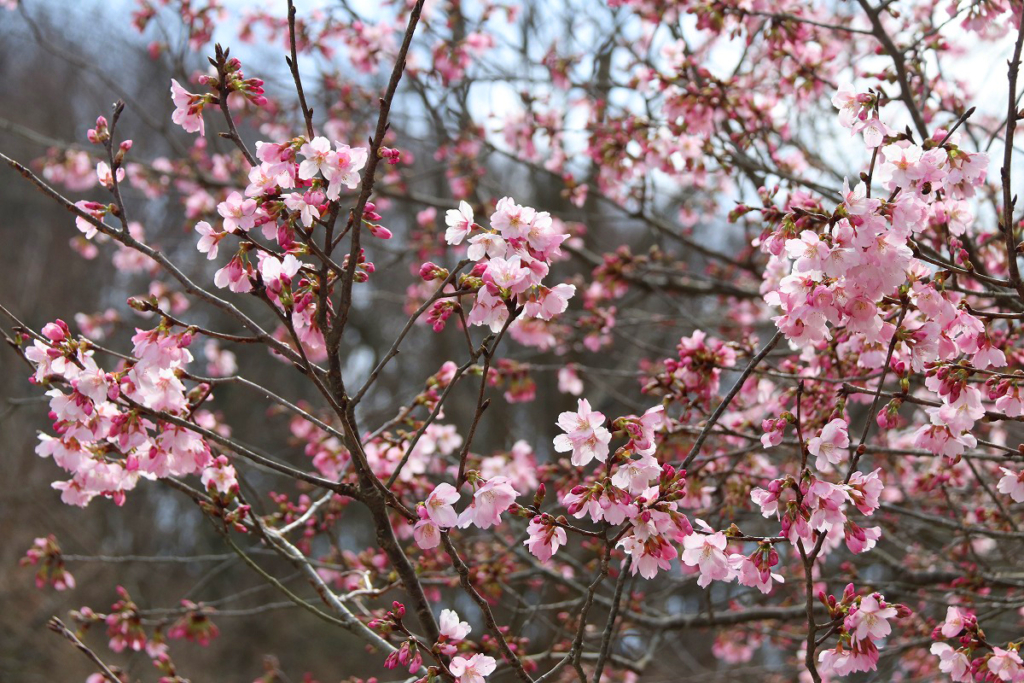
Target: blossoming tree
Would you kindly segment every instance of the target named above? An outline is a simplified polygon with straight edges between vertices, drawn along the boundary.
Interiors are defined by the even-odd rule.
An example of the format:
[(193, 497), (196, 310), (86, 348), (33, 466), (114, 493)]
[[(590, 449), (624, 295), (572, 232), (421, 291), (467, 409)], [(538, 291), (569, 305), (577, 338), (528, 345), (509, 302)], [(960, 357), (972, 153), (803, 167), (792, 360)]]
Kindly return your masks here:
[[(156, 60), (205, 53), (209, 64), (164, 82), (184, 144), (179, 157), (145, 157), (146, 142), (124, 139), (120, 122), (143, 114), (118, 101), (76, 145), (54, 146), (34, 164), (0, 153), (0, 159), (69, 213), (77, 251), (145, 281), (120, 313), (68, 312), (35, 330), (4, 306), (5, 338), (49, 403), (51, 427), (35, 449), (61, 473), (53, 487), (68, 506), (120, 505), (145, 487), (169, 487), (209, 519), (208, 531), (280, 600), (361, 641), (379, 670), (422, 681), (632, 680), (680, 662), (753, 680), (898, 680), (1024, 681), (1020, 590), (1024, 511), (1024, 380), (1020, 320), (1024, 314), (1016, 148), (1023, 32), (1020, 0), (862, 0), (846, 3), (625, 0), (549, 3), (395, 1), (361, 14), (344, 2), (301, 15), (292, 4), (244, 13), (232, 47), (212, 43), (227, 15), (219, 0), (139, 0), (133, 20)], [(173, 610), (144, 603), (119, 586), (115, 604), (84, 607), (50, 625), (87, 655), (99, 680), (126, 681), (125, 651), (145, 652), (166, 682), (205, 677), (187, 669), (183, 638), (216, 647), (218, 609), (189, 599)], [(25, 558), (41, 587), (74, 590), (74, 560), (44, 528)], [(179, 208), (195, 249), (174, 257), (148, 240), (141, 208), (148, 201)], [(225, 392), (240, 392), (289, 445), (266, 449), (234, 429), (217, 404)], [(403, 291), (403, 318), (395, 329), (371, 297)], [(277, 54), (273, 64), (235, 57), (255, 41)], [(978, 66), (1009, 65), (997, 86), (971, 78)], [(272, 666), (261, 680), (287, 680)], [(555, 410), (524, 412), (533, 400)]]

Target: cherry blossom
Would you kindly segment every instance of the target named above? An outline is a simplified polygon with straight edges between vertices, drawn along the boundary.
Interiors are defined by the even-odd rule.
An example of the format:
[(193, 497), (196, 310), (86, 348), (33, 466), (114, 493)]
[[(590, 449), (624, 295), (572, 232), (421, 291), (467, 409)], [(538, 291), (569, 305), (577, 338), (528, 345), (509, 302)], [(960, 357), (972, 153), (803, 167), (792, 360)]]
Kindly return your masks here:
[(491, 657), (480, 654), (475, 654), (468, 659), (458, 656), (453, 658), (449, 668), (452, 673), (460, 683), (483, 683), (485, 677), (491, 674), (496, 669), (496, 661)]
[(999, 492), (1010, 496), (1015, 503), (1024, 502), (1024, 472), (1014, 472), (1006, 468), (999, 468), (1004, 473), (998, 483), (997, 488)]
[(175, 79), (171, 79), (171, 93), (175, 108), (172, 117), (172, 121), (180, 126), (187, 132), (199, 132), (201, 136), (205, 136), (205, 128), (202, 113), (206, 101), (204, 97), (187, 92)]
[[(445, 220), (448, 227), (445, 233), (445, 239), (448, 244), (453, 245), (459, 245), (471, 231), (474, 224), (474, 213), (471, 206), (467, 202), (461, 201), (458, 209), (451, 209), (446, 212), (445, 216)], [(498, 257), (503, 255), (504, 248), (502, 248), (502, 253), (492, 255)], [(483, 254), (476, 258), (470, 257), (477, 261)]]
[(535, 516), (528, 527), (529, 538), (523, 543), (529, 547), (530, 552), (542, 562), (547, 562), (558, 551), (559, 547), (565, 545), (567, 541), (567, 536), (565, 530), (540, 516)]
[(558, 426), (567, 433), (554, 438), (554, 447), (557, 452), (572, 452), (571, 463), (578, 467), (586, 466), (593, 459), (603, 462), (607, 459), (609, 451), (608, 445), (611, 440), (611, 433), (602, 426), (606, 419), (602, 413), (592, 410), (587, 399), (579, 399), (577, 412), (562, 412), (558, 419)]
[(1024, 671), (1021, 658), (1015, 650), (1007, 650), (997, 647), (995, 647), (991, 656), (987, 662), (987, 667), (989, 672), (996, 676), (998, 680), (1007, 681), (1016, 681), (1020, 679), (1021, 675)]
[(486, 481), (476, 490), (469, 506), (458, 517), (458, 527), (463, 528), (474, 525), (482, 529), (487, 529), (501, 522), (500, 516), (515, 500), (519, 494), (513, 487), (509, 479), (503, 476), (496, 476)]
[(207, 221), (200, 221), (196, 224), (195, 229), (201, 236), (197, 246), (198, 250), (202, 253), (206, 253), (209, 260), (214, 260), (217, 256), (220, 242), (228, 233), (215, 230)]
[(712, 580), (727, 581), (734, 577), (734, 570), (725, 551), (728, 543), (726, 536), (721, 531), (711, 534), (695, 533), (685, 537), (683, 541), (684, 550), (681, 556), (682, 562), (689, 566), (699, 568), (700, 574), (698, 585), (706, 588)]
[(878, 639), (886, 637), (892, 630), (887, 620), (897, 616), (896, 609), (888, 606), (884, 607), (880, 605), (878, 599), (873, 594), (863, 598), (856, 610), (847, 617), (844, 627), (853, 635), (856, 640), (863, 640), (867, 638)]
[(245, 232), (251, 229), (255, 223), (256, 201), (252, 199), (245, 199), (237, 192), (231, 192), (224, 201), (217, 206), (218, 213), (223, 217), (224, 230), (229, 233), (241, 231)]
[(952, 681), (963, 682), (967, 682), (973, 680), (970, 671), (970, 661), (966, 655), (961, 651), (953, 648), (945, 643), (933, 643), (929, 651), (940, 658), (939, 668), (942, 672), (950, 674)]
[(430, 519), (436, 526), (443, 528), (454, 527), (457, 523), (458, 517), (453, 506), (458, 502), (461, 496), (451, 484), (441, 482), (426, 499), (425, 508)]
[(836, 419), (831, 421), (823, 427), (819, 435), (809, 439), (807, 443), (808, 451), (817, 458), (816, 467), (820, 470), (827, 470), (829, 464), (835, 465), (840, 462), (839, 450), (848, 448), (850, 444), (846, 421), (842, 419)]

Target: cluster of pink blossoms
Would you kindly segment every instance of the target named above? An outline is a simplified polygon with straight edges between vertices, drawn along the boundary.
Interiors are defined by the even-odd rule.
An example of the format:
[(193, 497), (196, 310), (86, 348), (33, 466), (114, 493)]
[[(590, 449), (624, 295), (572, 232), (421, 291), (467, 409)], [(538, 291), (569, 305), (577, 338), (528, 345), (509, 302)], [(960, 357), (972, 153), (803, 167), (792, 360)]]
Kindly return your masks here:
[(414, 527), (414, 536), (418, 545), (424, 549), (436, 547), (441, 543), (440, 532), (456, 526), (463, 528), (475, 526), (481, 529), (487, 529), (501, 523), (501, 515), (512, 506), (519, 494), (507, 477), (498, 475), (487, 479), (472, 473), (467, 479), (475, 489), (470, 503), (460, 514), (456, 514), (454, 507), (461, 497), (457, 489), (449, 483), (442, 483), (436, 486), (424, 503), (417, 507), (418, 521)]
[(879, 653), (876, 641), (884, 640), (893, 630), (888, 620), (904, 618), (912, 613), (903, 605), (887, 604), (883, 596), (875, 592), (866, 596), (857, 596), (851, 583), (846, 588), (841, 600), (819, 593), (819, 598), (825, 605), (834, 621), (842, 620), (837, 630), (839, 639), (835, 647), (821, 651), (818, 656), (819, 665), (824, 672), (844, 676), (852, 673), (874, 670), (878, 663)]
[(719, 339), (709, 336), (701, 330), (695, 330), (690, 336), (681, 338), (677, 347), (679, 359), (665, 359), (663, 365), (651, 377), (643, 387), (644, 392), (656, 395), (694, 395), (702, 405), (708, 405), (719, 393), (719, 386), (722, 370), (734, 367), (736, 363), (736, 352), (734, 348)]
[[(913, 257), (912, 241), (935, 224), (948, 224), (953, 248), (956, 236), (964, 234), (973, 219), (967, 201), (984, 182), (988, 160), (985, 154), (967, 152), (959, 147), (959, 135), (938, 130), (920, 146), (903, 135), (892, 135), (886, 130), (873, 178), (891, 193), (887, 199), (871, 198), (863, 182), (853, 190), (844, 185), (843, 201), (831, 216), (806, 211), (760, 239), (761, 248), (771, 256), (763, 288), (767, 302), (783, 310), (774, 320), (792, 346), (808, 354), (824, 350), (833, 336), (840, 354), (851, 353), (865, 371), (881, 370), (892, 348), (889, 366), (901, 377), (910, 372), (928, 372), (926, 388), (941, 398), (944, 405), (927, 409), (930, 421), (913, 434), (913, 445), (954, 459), (978, 443), (970, 430), (984, 413), (979, 389), (967, 385), (964, 374), (946, 366), (965, 356), (976, 369), (1005, 367), (1007, 361), (983, 323), (964, 304), (964, 294), (941, 287), (929, 265)], [(1019, 395), (1015, 382), (993, 383), (989, 396), (1012, 408)], [(840, 95), (841, 119), (873, 97)], [(782, 423), (766, 423), (766, 444), (780, 441)], [(886, 428), (894, 426), (895, 412), (878, 415), (879, 424)], [(834, 461), (827, 455), (818, 457), (819, 470)], [(798, 228), (802, 225), (818, 225), (818, 230)]]
[(463, 284), (477, 289), (474, 305), (467, 318), (470, 325), (487, 326), (494, 332), (501, 331), (513, 313), (524, 317), (547, 321), (564, 312), (575, 291), (575, 286), (562, 283), (550, 288), (542, 283), (549, 271), (551, 262), (561, 255), (560, 246), (570, 235), (558, 232), (555, 222), (548, 213), (518, 205), (510, 197), (499, 199), (489, 221), (491, 227), (485, 228), (475, 223), (473, 209), (465, 202), (446, 213), (446, 243), (455, 246), (468, 242), (467, 258), (478, 263)]
[[(613, 525), (627, 524), (618, 543), (629, 558), (631, 572), (652, 580), (661, 570), (668, 570), (676, 557), (699, 573), (698, 584), (704, 588), (712, 581), (737, 581), (767, 594), (775, 581), (783, 581), (782, 577), (770, 571), (780, 560), (770, 543), (759, 543), (750, 556), (728, 551), (729, 537), (725, 532), (716, 532), (702, 520), (696, 518), (697, 531), (679, 507), (679, 501), (687, 496), (685, 474), (668, 465), (661, 465), (655, 456), (657, 433), (665, 423), (664, 407), (656, 405), (641, 416), (624, 416), (613, 421), (614, 430), (628, 440), (612, 454), (609, 447), (613, 435), (604, 425), (606, 416), (593, 410), (587, 400), (580, 398), (577, 412), (562, 413), (557, 424), (565, 433), (554, 438), (555, 451), (570, 452), (573, 466), (585, 466), (593, 460), (610, 464), (609, 475), (592, 485), (577, 485), (562, 497), (561, 504), (577, 519), (588, 515), (593, 522), (604, 521)], [(529, 524), (527, 545), (535, 556), (546, 562), (566, 541), (566, 534), (549, 515), (539, 515)]]
[[(199, 235), (198, 249), (212, 259), (217, 257), (221, 243), (229, 234), (238, 237), (237, 251), (225, 266), (215, 273), (214, 283), (237, 293), (251, 292), (259, 282), (268, 297), (288, 315), (298, 337), (311, 357), (320, 357), (324, 351), (322, 333), (317, 322), (318, 299), (315, 295), (313, 280), (303, 276), (303, 241), (298, 233), (312, 231), (327, 212), (330, 203), (338, 199), (343, 188), (351, 190), (358, 186), (360, 171), (366, 163), (368, 150), (330, 142), (327, 138), (316, 137), (311, 140), (299, 138), (283, 144), (260, 142), (256, 145), (259, 164), (249, 169), (249, 184), (242, 193), (232, 191), (216, 208), (222, 219), (220, 230), (203, 220), (194, 227)], [(388, 239), (391, 232), (369, 221), (379, 219), (371, 202), (367, 204), (363, 220), (377, 237)], [(361, 253), (358, 257), (357, 279), (364, 282), (374, 268)], [(256, 227), (260, 228), (263, 238), (278, 247), (279, 251), (260, 244), (249, 234)], [(255, 249), (257, 262), (254, 266), (251, 254)]]
[(766, 488), (755, 487), (749, 496), (759, 506), (764, 517), (776, 517), (781, 522), (781, 535), (787, 538), (794, 546), (801, 542), (812, 545), (816, 542), (816, 532), (826, 535), (824, 550), (834, 548), (844, 539), (851, 552), (860, 553), (871, 549), (880, 536), (880, 527), (862, 528), (847, 516), (847, 506), (851, 505), (864, 516), (871, 516), (880, 505), (879, 496), (884, 488), (880, 478), (880, 468), (866, 475), (858, 471), (852, 475), (849, 483), (836, 485), (815, 477), (807, 470), (799, 482), (791, 476), (771, 481)]
[(225, 458), (214, 459), (205, 440), (192, 429), (159, 419), (162, 414), (212, 427), (211, 414), (195, 410), (192, 400), (208, 394), (209, 387), (200, 384), (194, 397), (180, 378), (192, 357), (188, 349), (193, 337), (187, 332), (173, 333), (162, 325), (150, 331), (138, 330), (134, 337), (133, 361), (123, 363), (116, 372), (107, 372), (98, 366), (87, 341), (73, 339), (65, 323), (59, 320), (44, 327), (42, 337), (34, 339), (24, 354), (35, 366), (32, 382), (52, 387), (48, 392), (55, 436), (42, 434), (35, 452), (54, 461), (73, 476), (70, 480), (53, 483), (65, 503), (83, 506), (99, 495), (109, 497), (121, 504), (140, 477), (153, 479), (202, 473), (204, 483), (225, 495), (236, 486), (234, 471)]
[[(492, 657), (479, 653), (469, 654), (473, 644), (465, 640), (473, 628), (453, 610), (444, 608), (438, 618), (439, 637), (428, 654), (440, 662), (435, 655), (439, 653), (451, 658), (446, 666), (447, 670), (458, 683), (482, 683), (497, 668), (497, 661)], [(371, 620), (367, 625), (372, 629), (378, 630), (385, 636), (395, 633), (408, 635), (399, 647), (387, 656), (384, 666), (388, 669), (404, 667), (412, 674), (420, 673), (424, 666), (424, 655), (425, 644), (411, 634), (402, 622), (406, 612), (403, 604), (394, 601), (391, 609), (383, 617)], [(428, 675), (417, 679), (415, 683), (425, 683), (438, 679), (428, 671)]]
[(24, 557), (19, 563), (23, 566), (29, 565), (38, 567), (35, 580), (37, 588), (41, 588), (49, 583), (57, 591), (75, 588), (76, 582), (72, 574), (66, 570), (59, 545), (53, 535), (36, 538)]
[[(932, 637), (935, 641), (930, 648), (931, 653), (940, 658), (939, 669), (948, 674), (953, 682), (967, 682), (980, 680), (1019, 683), (1024, 680), (1024, 662), (1020, 655), (1021, 642), (1011, 643), (1004, 648), (990, 644), (979, 625), (977, 616), (965, 608), (952, 605), (947, 608), (945, 620), (933, 630)], [(955, 648), (941, 640), (955, 638), (961, 647)]]
[[(186, 132), (197, 133), (205, 137), (205, 125), (202, 114), (206, 106), (218, 104), (220, 98), (212, 93), (198, 94), (190, 93), (176, 80), (172, 78), (170, 91), (175, 108), (172, 114), (172, 121), (183, 128)], [(256, 106), (265, 106), (269, 100), (264, 96), (263, 81), (257, 78), (245, 78), (241, 68), (241, 61), (233, 58), (224, 61), (222, 73), (218, 76), (199, 76), (199, 83), (216, 92), (220, 87), (222, 78), (227, 92), (237, 93)]]

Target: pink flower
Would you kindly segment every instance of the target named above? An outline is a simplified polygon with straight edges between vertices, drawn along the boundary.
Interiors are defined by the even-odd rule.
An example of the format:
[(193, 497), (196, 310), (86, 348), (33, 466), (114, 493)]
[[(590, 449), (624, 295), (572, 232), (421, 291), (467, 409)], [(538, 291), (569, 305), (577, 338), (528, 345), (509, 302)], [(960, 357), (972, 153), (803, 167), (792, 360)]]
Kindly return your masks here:
[(484, 530), (500, 523), (500, 514), (506, 510), (515, 500), (519, 494), (512, 486), (508, 478), (503, 476), (498, 476), (490, 479), (476, 491), (469, 507), (462, 512), (458, 519), (458, 527), (465, 528), (474, 524)]
[[(97, 177), (100, 183), (109, 189), (113, 188), (113, 176), (110, 167), (106, 162), (101, 161), (97, 163), (96, 170)], [(125, 176), (125, 171), (123, 167), (118, 168), (116, 176), (118, 183), (124, 180)]]
[(525, 238), (536, 215), (535, 209), (518, 205), (509, 197), (504, 197), (497, 202), (494, 213), (490, 217), (491, 227), (499, 231), (506, 240), (521, 239)]
[(202, 253), (206, 253), (209, 261), (217, 257), (219, 242), (229, 233), (216, 231), (207, 221), (201, 221), (196, 224), (195, 229), (201, 236), (197, 246), (198, 250)]
[(483, 683), (485, 677), (493, 672), (496, 667), (496, 661), (491, 657), (480, 654), (475, 654), (468, 660), (460, 656), (454, 657), (448, 667), (459, 683)]
[(804, 503), (811, 512), (808, 522), (811, 528), (821, 531), (828, 531), (834, 526), (841, 526), (847, 521), (842, 508), (848, 499), (848, 495), (844, 487), (821, 480), (814, 480), (804, 498)]
[(425, 503), (425, 508), (429, 517), (438, 527), (447, 528), (454, 527), (457, 523), (458, 518), (453, 506), (460, 498), (460, 493), (449, 483), (440, 483), (428, 496)]
[(568, 308), (568, 301), (575, 293), (575, 286), (567, 284), (559, 284), (552, 288), (539, 286), (535, 294), (531, 294), (524, 311), (525, 315), (545, 320), (550, 320), (562, 313)]
[(638, 508), (636, 504), (631, 502), (631, 498), (614, 487), (607, 487), (601, 494), (598, 500), (600, 507), (600, 516), (610, 524), (617, 525), (628, 519), (634, 519), (638, 513)]
[(840, 110), (839, 117), (841, 125), (845, 127), (852, 127), (857, 120), (857, 112), (862, 108), (862, 102), (859, 95), (854, 91), (852, 85), (846, 84), (842, 84), (839, 88), (831, 100), (832, 105)]
[(632, 576), (639, 572), (644, 578), (653, 579), (659, 570), (668, 570), (671, 566), (671, 560), (677, 556), (677, 550), (661, 536), (652, 536), (642, 539), (636, 535), (629, 535), (619, 541), (618, 546), (622, 547), (625, 553), (630, 556), (632, 561), (630, 569)]
[[(95, 219), (101, 221), (108, 211), (104, 205), (95, 202), (83, 201), (75, 202), (76, 207), (92, 216)], [(79, 216), (76, 216), (76, 226), (84, 235), (86, 239), (91, 239), (97, 234), (98, 230), (97, 226), (93, 223)]]
[[(450, 245), (460, 245), (472, 229), (474, 218), (474, 213), (471, 206), (466, 201), (461, 201), (458, 209), (451, 209), (446, 212), (445, 221), (448, 227), (445, 233), (445, 240)], [(479, 260), (479, 257), (472, 259)]]
[(660, 463), (653, 455), (643, 455), (638, 459), (631, 459), (621, 462), (612, 478), (613, 485), (628, 492), (633, 495), (639, 495), (649, 487), (652, 481), (658, 477), (662, 470)]
[(566, 544), (567, 538), (565, 530), (555, 524), (547, 522), (542, 516), (538, 515), (533, 518), (528, 526), (529, 538), (523, 543), (529, 547), (530, 552), (542, 562), (548, 562), (557, 551), (559, 547)]
[(323, 198), (323, 194), (318, 192), (313, 192), (299, 193), (295, 192), (284, 195), (284, 203), (287, 208), (292, 211), (299, 214), (301, 222), (305, 227), (309, 228), (313, 225), (314, 219), (320, 218), (319, 206)]
[(824, 471), (830, 469), (826, 463), (837, 464), (841, 461), (839, 450), (849, 447), (850, 443), (847, 431), (847, 424), (845, 420), (837, 418), (827, 423), (818, 436), (813, 437), (807, 441), (808, 451), (817, 458), (816, 463), (817, 469)]
[(958, 608), (954, 606), (948, 606), (947, 613), (941, 629), (942, 636), (946, 638), (953, 638), (959, 635), (964, 630), (964, 613)]
[(282, 260), (274, 256), (266, 256), (259, 262), (259, 270), (265, 285), (270, 292), (274, 293), (275, 298), (281, 292), (284, 286), (289, 286), (301, 269), (302, 263), (293, 254), (287, 253)]
[(971, 433), (954, 434), (942, 421), (939, 415), (939, 408), (930, 408), (925, 411), (929, 414), (932, 424), (923, 425), (913, 434), (915, 446), (939, 455), (955, 458), (963, 454), (966, 448), (973, 448), (977, 446), (977, 438)]
[(843, 197), (845, 206), (848, 213), (854, 216), (864, 216), (872, 213), (877, 209), (880, 204), (880, 200), (867, 197), (867, 186), (862, 182), (857, 184), (853, 190), (850, 190), (848, 179), (844, 179), (843, 188)]
[(887, 145), (881, 149), (885, 162), (879, 168), (879, 181), (884, 182), (891, 182), (893, 187), (898, 186), (906, 188), (911, 187), (917, 174), (917, 166), (922, 156), (922, 148), (909, 143), (903, 143), (907, 146), (896, 144)]
[(782, 489), (782, 480), (774, 480), (768, 484), (768, 489), (755, 488), (751, 491), (750, 496), (753, 502), (761, 508), (762, 515), (766, 518), (778, 514), (779, 500), (779, 496)]
[(583, 392), (583, 382), (573, 366), (565, 366), (558, 371), (558, 391), (562, 393), (570, 394), (574, 396), (580, 396)]
[(471, 631), (470, 625), (466, 621), (461, 621), (459, 616), (454, 610), (448, 609), (442, 610), (438, 621), (440, 634), (451, 640), (456, 641), (464, 640)]
[(225, 495), (238, 487), (235, 469), (230, 465), (226, 456), (220, 455), (211, 465), (204, 469), (201, 476), (201, 480), (204, 486), (208, 490), (214, 489)]
[(557, 453), (572, 451), (571, 464), (580, 467), (585, 466), (593, 459), (603, 462), (608, 458), (611, 433), (602, 426), (606, 418), (601, 412), (592, 411), (589, 402), (585, 399), (579, 399), (577, 412), (562, 412), (556, 424), (567, 433), (554, 437), (554, 446)]
[(851, 501), (863, 515), (871, 515), (879, 506), (879, 496), (884, 488), (879, 475), (881, 468), (877, 469), (866, 475), (858, 471), (853, 473), (847, 488), (847, 492)]
[[(467, 253), (467, 258), (474, 261), (482, 260), (485, 255), (490, 258), (499, 258), (504, 257), (507, 252), (508, 246), (503, 238), (495, 233), (485, 232), (470, 238)], [(452, 227), (447, 230), (451, 231)]]
[(874, 547), (881, 535), (881, 527), (862, 528), (852, 521), (847, 520), (844, 526), (844, 536), (848, 549), (852, 552), (857, 554), (868, 551)]
[(357, 188), (360, 182), (359, 172), (363, 169), (368, 158), (368, 149), (361, 147), (351, 147), (347, 145), (336, 143), (334, 155), (329, 158), (329, 165), (321, 171), (330, 182), (327, 191), (327, 197), (333, 201), (340, 197), (340, 188), (343, 186), (351, 190)]
[(333, 152), (330, 141), (324, 137), (314, 137), (312, 141), (304, 143), (299, 149), (299, 153), (306, 157), (299, 166), (298, 175), (300, 179), (311, 179), (329, 165), (329, 158)]
[(970, 671), (970, 661), (962, 650), (954, 650), (949, 644), (936, 642), (931, 645), (930, 652), (940, 658), (939, 670), (950, 675), (952, 680), (956, 682), (968, 682), (973, 680)]
[[(279, 186), (283, 187), (280, 181), (282, 178), (282, 174), (275, 174), (271, 172), (272, 166), (262, 162), (260, 165), (252, 167), (248, 173), (249, 184), (246, 188), (244, 194), (248, 197), (259, 197), (266, 194), (275, 192)], [(288, 174), (283, 174), (285, 178)]]
[(801, 232), (800, 239), (787, 240), (785, 247), (790, 258), (795, 260), (794, 267), (794, 272), (803, 274), (815, 280), (821, 280), (823, 264), (828, 255), (830, 250), (828, 245), (820, 240), (817, 234), (808, 230)]
[(243, 199), (242, 195), (237, 192), (232, 192), (217, 208), (218, 212), (224, 219), (224, 228), (225, 232), (248, 231), (255, 225), (255, 214), (257, 207), (256, 201), (252, 199)]
[(599, 498), (591, 487), (576, 486), (562, 498), (562, 504), (572, 516), (578, 519), (589, 515), (592, 521), (597, 522), (602, 518), (603, 512)]
[(501, 330), (508, 318), (509, 311), (504, 301), (498, 296), (494, 294), (487, 288), (481, 288), (477, 294), (473, 308), (467, 318), (469, 325), (487, 325), (495, 334)]
[(490, 259), (487, 263), (487, 268), (482, 278), (487, 285), (487, 290), (494, 294), (505, 297), (506, 293), (517, 294), (526, 290), (530, 285), (529, 279), (530, 273), (529, 269), (524, 267), (520, 256), (516, 255), (509, 259), (499, 258)]
[(844, 623), (845, 629), (850, 632), (855, 640), (874, 639), (884, 638), (890, 634), (891, 628), (887, 620), (897, 616), (897, 611), (894, 607), (888, 606), (882, 607), (874, 593), (861, 599), (859, 607), (847, 617)]
[(968, 386), (963, 388), (956, 400), (945, 404), (937, 410), (937, 415), (940, 423), (945, 425), (954, 433), (959, 433), (971, 430), (976, 422), (984, 416), (985, 410), (981, 400), (981, 392), (974, 387)]
[(216, 286), (220, 288), (229, 287), (232, 292), (239, 293), (244, 293), (252, 290), (252, 283), (249, 276), (252, 274), (252, 266), (248, 263), (243, 263), (240, 257), (235, 256), (228, 264), (215, 273), (214, 282)]
[(1005, 650), (996, 646), (987, 662), (989, 672), (995, 675), (1002, 681), (1011, 681), (1015, 682), (1020, 681), (1022, 670), (1022, 660), (1016, 651), (1012, 650)]
[(1024, 502), (1024, 471), (1016, 473), (1006, 468), (1001, 468), (1003, 476), (998, 483), (997, 490), (1001, 493), (1008, 495), (1017, 503)]
[(176, 80), (171, 79), (171, 93), (175, 109), (172, 115), (172, 121), (183, 128), (187, 132), (199, 132), (201, 136), (205, 136), (204, 122), (202, 116), (202, 110), (206, 103), (206, 97), (187, 92)]
[(782, 443), (787, 422), (783, 419), (769, 419), (762, 420), (762, 427), (763, 433), (760, 439), (763, 447), (766, 449), (776, 446)]
[(703, 588), (708, 586), (712, 580), (720, 580), (727, 581), (734, 577), (734, 571), (725, 552), (728, 542), (724, 532), (717, 532), (712, 534), (694, 533), (684, 538), (683, 543), (684, 550), (681, 556), (682, 562), (688, 566), (699, 566), (700, 574), (697, 584)]
[(225, 377), (233, 375), (238, 369), (236, 355), (230, 351), (221, 349), (215, 339), (208, 339), (204, 346), (204, 354), (207, 360), (207, 365), (206, 370), (209, 375), (215, 377)]
[(665, 423), (664, 406), (658, 405), (646, 410), (644, 415), (639, 417), (629, 416), (616, 421), (616, 427), (620, 425), (630, 437), (629, 447), (640, 455), (653, 455), (656, 449), (655, 432)]
[(441, 543), (440, 530), (436, 524), (429, 516), (425, 508), (421, 507), (417, 511), (420, 519), (414, 526), (413, 531), (414, 539), (420, 549), (429, 549), (437, 547)]
[(866, 121), (861, 128), (866, 148), (871, 149), (879, 147), (882, 143), (885, 136), (890, 134), (890, 130), (879, 118), (875, 117)]
[(757, 588), (763, 594), (770, 594), (774, 580), (784, 584), (784, 578), (778, 574), (760, 570), (748, 556), (737, 553), (729, 556), (729, 562), (740, 585)]
[(877, 665), (879, 654), (877, 647), (869, 640), (853, 642), (851, 650), (844, 648), (841, 641), (834, 649), (822, 650), (819, 654), (819, 661), (822, 672), (833, 673), (840, 676), (845, 676), (851, 673), (874, 670)]

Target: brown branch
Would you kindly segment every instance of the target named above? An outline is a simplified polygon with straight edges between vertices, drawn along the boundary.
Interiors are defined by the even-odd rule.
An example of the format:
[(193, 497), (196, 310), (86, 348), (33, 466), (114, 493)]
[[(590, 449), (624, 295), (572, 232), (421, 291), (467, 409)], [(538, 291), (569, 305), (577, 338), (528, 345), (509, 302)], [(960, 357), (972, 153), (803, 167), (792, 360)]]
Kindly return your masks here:
[(923, 116), (914, 99), (910, 85), (905, 60), (903, 54), (895, 45), (882, 24), (880, 18), (881, 8), (872, 8), (868, 0), (858, 0), (859, 5), (863, 8), (871, 23), (874, 35), (878, 40), (887, 54), (892, 59), (898, 81), (901, 89), (900, 98), (905, 104), (923, 143), (928, 137), (927, 127)]
[(111, 683), (123, 683), (122, 679), (117, 676), (102, 660), (71, 631), (67, 627), (58, 617), (53, 616), (47, 624), (48, 628), (66, 639), (88, 658), (100, 669), (100, 673)]
[(288, 23), (290, 56), (286, 56), (286, 61), (291, 71), (304, 120), (308, 139), (312, 140), (314, 136), (313, 119), (313, 113), (307, 104), (298, 67), (296, 35), (296, 11), (293, 0), (288, 0)]
[(1010, 281), (1020, 297), (1024, 300), (1024, 283), (1021, 278), (1017, 262), (1017, 246), (1014, 234), (1013, 215), (1016, 199), (1012, 194), (1011, 181), (1011, 167), (1013, 152), (1013, 140), (1018, 117), (1015, 104), (1016, 98), (1017, 80), (1020, 66), (1022, 47), (1024, 47), (1024, 22), (1018, 30), (1012, 59), (1008, 63), (1008, 94), (1007, 117), (1004, 142), (1003, 164), (1000, 171), (1002, 186), (1002, 214), (1000, 222), (1006, 247)]
[(229, 108), (228, 99), (230, 92), (228, 85), (228, 73), (226, 67), (229, 52), (218, 44), (215, 46), (216, 54), (214, 64), (218, 71), (219, 79), (219, 105), (229, 131), (225, 136), (232, 140), (242, 153), (251, 167), (255, 167), (260, 164), (248, 149), (237, 130)]
[(525, 683), (533, 683), (533, 680), (525, 670), (521, 660), (510, 648), (503, 633), (498, 625), (487, 601), (474, 587), (470, 578), (470, 569), (461, 558), (451, 540), (448, 531), (444, 529), (441, 533), (441, 538), (446, 551), (460, 577), (460, 583), (465, 591), (477, 605), (483, 614), (485, 622), (505, 660), (512, 666), (519, 680)]

